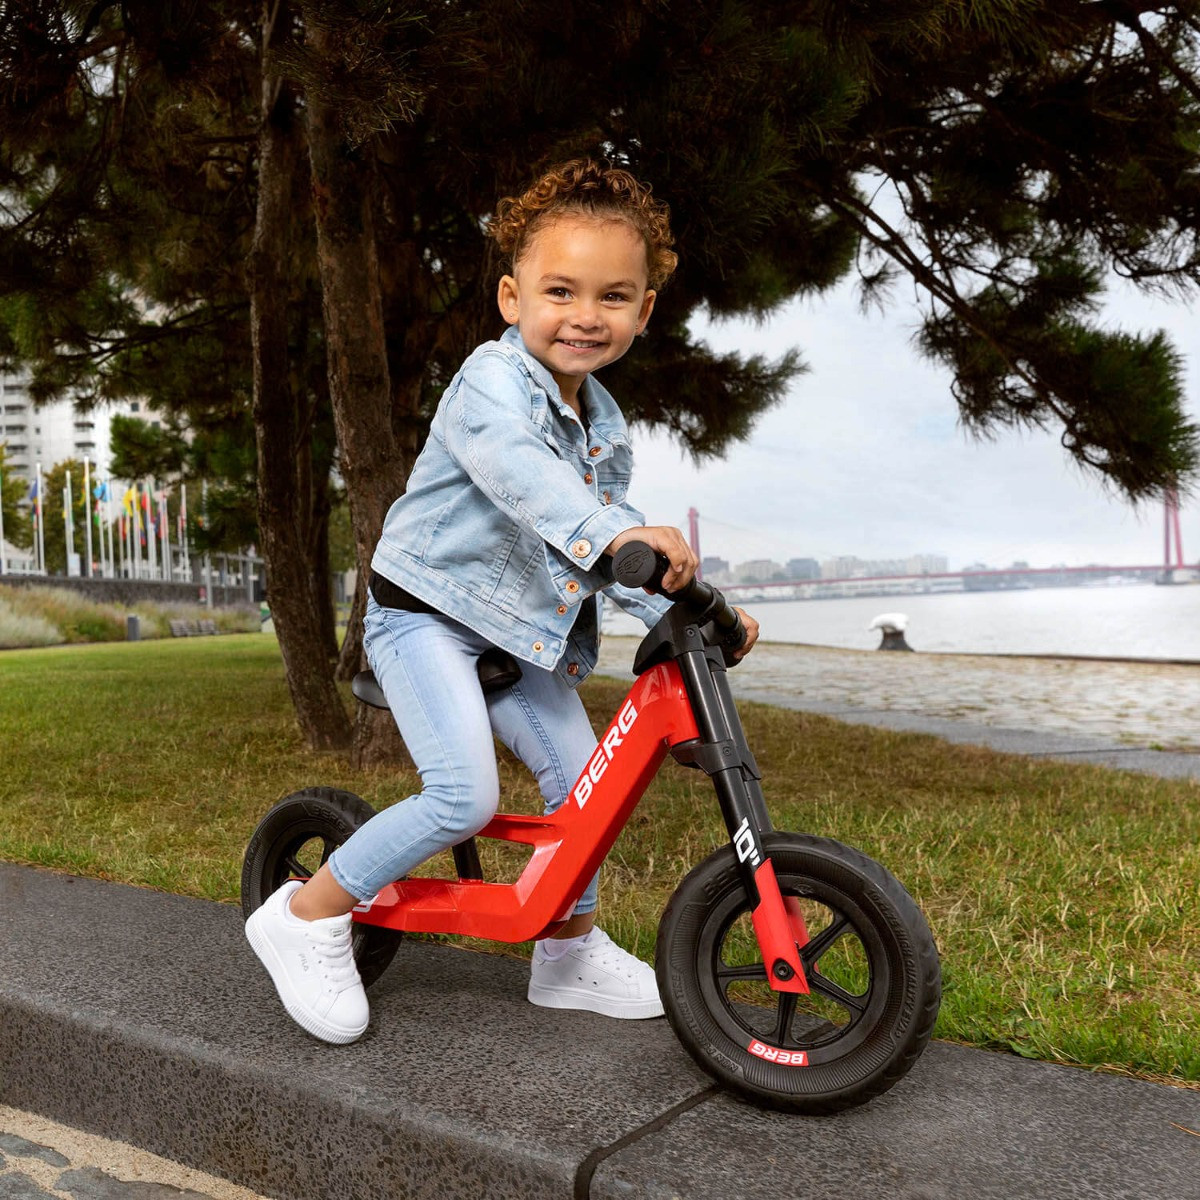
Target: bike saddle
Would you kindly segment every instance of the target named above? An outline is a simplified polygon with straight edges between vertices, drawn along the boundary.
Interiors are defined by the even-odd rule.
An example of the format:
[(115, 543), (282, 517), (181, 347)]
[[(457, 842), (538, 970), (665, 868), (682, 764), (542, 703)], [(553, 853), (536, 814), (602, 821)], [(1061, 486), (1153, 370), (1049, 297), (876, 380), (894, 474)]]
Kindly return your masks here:
[[(492, 648), (482, 653), (477, 663), (477, 672), (482, 690), (486, 694), (497, 692), (511, 686), (521, 678), (522, 672), (517, 660), (510, 654), (498, 648)], [(363, 670), (354, 676), (351, 685), (352, 694), (361, 701), (376, 708), (387, 709), (388, 705), (384, 693), (371, 670)]]

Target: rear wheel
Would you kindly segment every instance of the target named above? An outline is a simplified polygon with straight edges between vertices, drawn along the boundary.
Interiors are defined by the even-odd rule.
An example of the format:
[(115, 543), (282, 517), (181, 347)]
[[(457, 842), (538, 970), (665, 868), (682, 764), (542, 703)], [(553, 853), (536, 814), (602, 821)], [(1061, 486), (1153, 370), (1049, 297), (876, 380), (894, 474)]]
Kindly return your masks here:
[(678, 1037), (698, 1064), (724, 1085), (763, 1105), (795, 1112), (830, 1113), (864, 1102), (892, 1087), (916, 1061), (931, 1036), (940, 1000), (940, 973), (935, 945), (924, 917), (902, 885), (879, 864), (839, 842), (805, 835), (774, 833), (763, 838), (783, 896), (794, 898), (806, 924), (808, 940), (799, 950), (809, 994), (772, 991), (751, 921), (750, 906), (732, 846), (721, 849), (691, 871), (672, 897), (660, 925), (656, 959), (659, 986), (667, 1016)]
[[(354, 793), (326, 787), (315, 787), (293, 793), (276, 804), (258, 824), (245, 853), (241, 884), (241, 904), (246, 918), (290, 878), (308, 879), (327, 861), (332, 852), (375, 813), (372, 807)], [(357, 923), (352, 924), (353, 953), (364, 987), (378, 980), (398, 949), (402, 936), (401, 932)]]

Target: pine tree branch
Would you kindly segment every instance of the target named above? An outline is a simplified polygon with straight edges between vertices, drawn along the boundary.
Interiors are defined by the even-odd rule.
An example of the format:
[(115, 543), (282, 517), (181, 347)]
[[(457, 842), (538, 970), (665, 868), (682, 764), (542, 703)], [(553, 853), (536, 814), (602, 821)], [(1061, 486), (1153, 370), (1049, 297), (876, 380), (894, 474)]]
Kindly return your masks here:
[(1195, 98), (1200, 101), (1200, 81), (1188, 73), (1145, 27), (1135, 18), (1118, 15), (1118, 19), (1123, 26), (1131, 31), (1138, 40), (1148, 58), (1152, 58), (1174, 76), (1178, 83)]
[(1018, 361), (979, 318), (974, 308), (960, 294), (950, 278), (943, 279), (915, 253), (905, 238), (880, 215), (851, 192), (827, 190), (821, 193), (822, 200), (847, 221), (869, 242), (896, 262), (937, 301), (987, 344), (1005, 364), (1009, 372), (1024, 383), (1069, 430), (1074, 429), (1074, 420), (1041, 381)]

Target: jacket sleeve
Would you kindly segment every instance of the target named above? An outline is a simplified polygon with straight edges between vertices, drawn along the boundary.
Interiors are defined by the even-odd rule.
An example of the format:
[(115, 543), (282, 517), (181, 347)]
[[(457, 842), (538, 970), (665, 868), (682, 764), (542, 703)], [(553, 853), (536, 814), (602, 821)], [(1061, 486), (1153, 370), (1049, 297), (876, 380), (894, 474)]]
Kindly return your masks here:
[(573, 464), (552, 451), (533, 415), (530, 385), (517, 366), (500, 353), (482, 354), (463, 371), (456, 392), (448, 401), (443, 429), (447, 450), (469, 476), (475, 485), (514, 520), (533, 529), (555, 553), (564, 571), (591, 572), (608, 544), (621, 532), (640, 523), (624, 505), (602, 505), (584, 483)]
[(615, 583), (602, 590), (604, 595), (629, 614), (643, 621), (648, 628), (652, 628), (671, 607), (673, 603), (664, 597), (648, 594), (642, 589), (632, 590)]

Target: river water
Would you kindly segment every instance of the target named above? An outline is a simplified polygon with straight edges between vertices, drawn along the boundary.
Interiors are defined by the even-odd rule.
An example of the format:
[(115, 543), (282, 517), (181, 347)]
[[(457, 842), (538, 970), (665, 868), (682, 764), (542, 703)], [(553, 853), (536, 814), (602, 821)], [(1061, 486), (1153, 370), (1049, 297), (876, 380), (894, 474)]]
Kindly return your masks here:
[[(1200, 661), (1200, 585), (1155, 586), (1147, 583), (1121, 586), (1045, 588), (1025, 590), (742, 603), (760, 621), (764, 640), (867, 650), (879, 646), (880, 634), (868, 628), (874, 617), (887, 613), (905, 613), (907, 620), (906, 639), (914, 651), (978, 654), (1052, 655)], [(605, 631), (633, 635), (645, 631), (639, 622), (607, 605)]]

